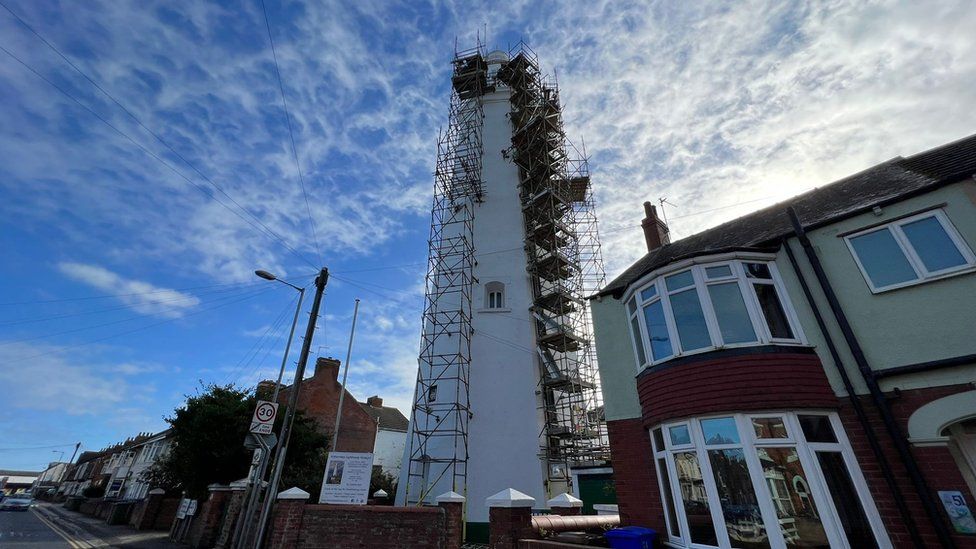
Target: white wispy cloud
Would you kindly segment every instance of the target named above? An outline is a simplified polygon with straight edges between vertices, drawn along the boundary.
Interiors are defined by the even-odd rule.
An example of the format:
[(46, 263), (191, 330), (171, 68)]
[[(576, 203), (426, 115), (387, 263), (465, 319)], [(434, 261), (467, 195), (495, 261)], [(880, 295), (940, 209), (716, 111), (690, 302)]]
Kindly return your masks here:
[(170, 318), (179, 318), (200, 304), (200, 300), (192, 294), (157, 286), (147, 282), (125, 278), (100, 266), (71, 262), (60, 262), (58, 266), (59, 271), (70, 278), (116, 296), (119, 300), (140, 313)]
[(133, 384), (118, 375), (136, 374), (147, 367), (130, 363), (113, 364), (89, 353), (80, 352), (69, 355), (61, 354), (58, 347), (17, 342), (4, 342), (0, 347), (0, 386), (11, 388), (4, 396), (5, 405), (10, 408), (44, 411), (59, 411), (73, 415), (100, 415), (109, 414), (122, 403), (143, 404), (154, 386), (145, 383)]

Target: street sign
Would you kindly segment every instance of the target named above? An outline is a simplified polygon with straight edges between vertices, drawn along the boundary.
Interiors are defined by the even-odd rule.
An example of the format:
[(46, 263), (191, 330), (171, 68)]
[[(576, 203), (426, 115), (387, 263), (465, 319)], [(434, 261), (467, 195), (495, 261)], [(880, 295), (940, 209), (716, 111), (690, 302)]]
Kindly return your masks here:
[(266, 449), (270, 450), (276, 446), (278, 439), (276, 434), (272, 432), (272, 433), (261, 435), (259, 434), (249, 433), (245, 436), (244, 445), (246, 449)]
[(278, 404), (267, 401), (258, 401), (251, 422), (249, 432), (259, 434), (270, 434), (277, 414)]

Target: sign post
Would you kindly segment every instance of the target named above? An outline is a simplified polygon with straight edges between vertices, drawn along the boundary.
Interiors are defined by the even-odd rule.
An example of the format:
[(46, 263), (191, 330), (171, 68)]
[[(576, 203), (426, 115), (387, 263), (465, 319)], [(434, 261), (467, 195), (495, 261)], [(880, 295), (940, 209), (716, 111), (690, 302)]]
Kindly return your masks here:
[(251, 422), (249, 432), (257, 434), (271, 434), (275, 419), (277, 417), (278, 403), (266, 401), (258, 401)]
[(331, 452), (328, 457), (320, 497), (319, 503), (344, 504), (352, 504), (365, 505), (367, 501), (372, 469), (373, 453)]

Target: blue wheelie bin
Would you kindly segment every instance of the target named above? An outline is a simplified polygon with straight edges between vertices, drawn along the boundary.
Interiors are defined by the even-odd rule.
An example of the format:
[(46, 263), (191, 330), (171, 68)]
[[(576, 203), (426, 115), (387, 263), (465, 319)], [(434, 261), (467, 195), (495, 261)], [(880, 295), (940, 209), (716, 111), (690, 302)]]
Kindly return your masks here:
[(657, 534), (656, 530), (637, 526), (629, 526), (606, 531), (605, 535), (612, 549), (653, 549)]

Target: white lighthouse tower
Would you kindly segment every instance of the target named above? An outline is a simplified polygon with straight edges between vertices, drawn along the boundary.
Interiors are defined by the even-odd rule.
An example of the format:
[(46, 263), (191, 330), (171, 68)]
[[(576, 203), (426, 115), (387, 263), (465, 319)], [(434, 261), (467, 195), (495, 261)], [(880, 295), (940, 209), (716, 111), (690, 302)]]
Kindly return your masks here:
[(571, 490), (570, 468), (605, 462), (607, 451), (588, 311), (583, 298), (604, 282), (586, 158), (564, 138), (557, 88), (539, 70), (536, 56), (523, 44), (512, 51), (484, 53), (480, 47), (455, 54), (449, 128), (442, 134), (438, 150), (422, 343), (410, 427), (397, 494), (398, 505), (431, 504), (438, 495), (452, 490), (466, 496), (468, 532), (484, 530), (488, 515), (485, 498), (508, 487), (533, 496), (540, 505), (554, 495)]

